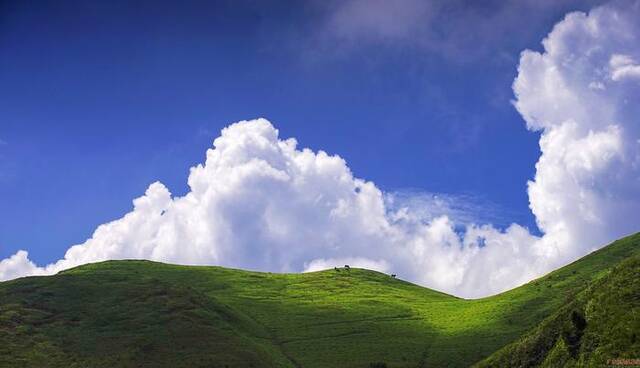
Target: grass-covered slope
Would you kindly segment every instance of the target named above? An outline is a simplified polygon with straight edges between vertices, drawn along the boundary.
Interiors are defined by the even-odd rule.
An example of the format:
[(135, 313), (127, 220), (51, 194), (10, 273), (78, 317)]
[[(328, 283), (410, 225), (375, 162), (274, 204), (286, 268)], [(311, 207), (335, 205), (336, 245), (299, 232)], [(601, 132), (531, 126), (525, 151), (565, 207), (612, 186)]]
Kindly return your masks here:
[[(621, 240), (542, 278), (497, 296), (476, 300), (465, 300), (414, 285), (376, 272), (358, 269), (298, 274), (269, 274), (213, 267), (176, 266), (144, 261), (112, 261), (82, 266), (50, 277), (31, 277), (0, 283), (0, 367), (365, 367), (382, 361), (389, 367), (467, 366), (486, 358), (496, 351), (558, 315), (579, 298), (591, 298), (582, 290), (594, 280), (607, 285), (608, 270), (640, 252), (640, 234)], [(489, 361), (501, 365), (510, 355), (507, 347)], [(557, 340), (550, 342), (548, 350), (560, 356)], [(637, 271), (637, 263), (625, 266)]]
[(524, 336), (500, 350), (489, 358), (479, 363), (478, 367), (599, 367), (613, 365), (611, 360), (626, 359), (637, 359), (640, 355), (640, 256), (636, 255), (622, 262), (577, 294), (575, 298), (561, 308)]

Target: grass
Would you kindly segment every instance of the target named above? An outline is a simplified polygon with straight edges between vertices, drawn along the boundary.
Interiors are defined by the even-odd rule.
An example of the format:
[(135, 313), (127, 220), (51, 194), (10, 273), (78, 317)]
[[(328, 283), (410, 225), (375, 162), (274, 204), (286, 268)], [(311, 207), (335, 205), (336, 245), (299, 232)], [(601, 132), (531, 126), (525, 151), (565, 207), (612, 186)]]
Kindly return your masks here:
[[(524, 358), (528, 349), (514, 347), (540, 330), (539, 336), (563, 336), (555, 327), (543, 327), (556, 317), (563, 326), (572, 313), (596, 299), (610, 309), (616, 306), (615, 290), (601, 291), (599, 300), (593, 293), (612, 282), (610, 269), (621, 264), (632, 271), (616, 280), (637, 274), (637, 263), (620, 263), (640, 253), (640, 233), (618, 241), (578, 261), (511, 291), (483, 299), (465, 300), (408, 283), (374, 271), (357, 269), (297, 274), (259, 273), (215, 267), (176, 266), (146, 261), (112, 261), (82, 266), (49, 277), (31, 277), (0, 283), (0, 367), (298, 367), (397, 367), (468, 366), (487, 358), (482, 364), (498, 366), (517, 355)], [(545, 349), (536, 352), (541, 365), (549, 354), (562, 355), (561, 339), (549, 339)], [(602, 334), (589, 319), (581, 339)], [(615, 349), (598, 352), (602, 358), (617, 358)], [(630, 294), (638, 296), (638, 285), (630, 283)], [(620, 343), (631, 354), (637, 345)], [(627, 305), (616, 319), (624, 318)], [(637, 307), (638, 299), (629, 301)], [(579, 363), (579, 356), (570, 356)]]
[(511, 366), (524, 367), (598, 367), (614, 365), (608, 361), (619, 359), (639, 359), (640, 352), (640, 255), (635, 255), (608, 271), (577, 294), (575, 298), (560, 308), (531, 331), (478, 364), (477, 367), (507, 367)]

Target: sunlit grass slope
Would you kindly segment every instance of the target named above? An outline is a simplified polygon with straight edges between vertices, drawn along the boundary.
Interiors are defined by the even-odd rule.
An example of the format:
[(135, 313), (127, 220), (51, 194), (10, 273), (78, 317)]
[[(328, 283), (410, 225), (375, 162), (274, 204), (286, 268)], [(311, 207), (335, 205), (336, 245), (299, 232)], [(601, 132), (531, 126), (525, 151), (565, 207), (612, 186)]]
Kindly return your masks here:
[(593, 280), (606, 280), (607, 271), (640, 251), (640, 235), (636, 234), (618, 241), (574, 263), (530, 283), (497, 296), (476, 300), (465, 300), (414, 285), (377, 272), (357, 269), (299, 274), (269, 274), (213, 267), (177, 266), (145, 261), (112, 261), (82, 266), (54, 276), (26, 278), (0, 283), (0, 366), (19, 367), (369, 367), (371, 363), (382, 362), (391, 367), (470, 366), (536, 328), (544, 320), (567, 308)]
[[(572, 300), (560, 308), (531, 331), (479, 364), (478, 367), (599, 367), (616, 365), (610, 360), (629, 359), (637, 360), (640, 356), (640, 256), (636, 255), (622, 262), (585, 288)], [(617, 363), (621, 366), (626, 364)]]

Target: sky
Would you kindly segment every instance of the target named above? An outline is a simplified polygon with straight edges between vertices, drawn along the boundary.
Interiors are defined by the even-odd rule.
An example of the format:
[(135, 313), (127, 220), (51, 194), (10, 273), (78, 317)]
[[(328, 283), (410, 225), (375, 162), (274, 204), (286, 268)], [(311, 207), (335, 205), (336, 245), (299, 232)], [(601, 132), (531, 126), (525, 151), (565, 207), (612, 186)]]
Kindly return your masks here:
[(144, 258), (184, 264), (213, 264), (262, 270), (295, 272), (316, 270), (344, 263), (395, 273), (414, 282), (465, 297), (489, 295), (525, 282), (638, 228), (633, 216), (639, 206), (637, 111), (632, 102), (638, 98), (638, 3), (634, 1), (515, 1), (511, 2), (350, 0), (297, 2), (228, 1), (138, 2), (45, 1), (0, 3), (0, 260), (0, 279), (53, 272), (87, 262), (118, 258)]

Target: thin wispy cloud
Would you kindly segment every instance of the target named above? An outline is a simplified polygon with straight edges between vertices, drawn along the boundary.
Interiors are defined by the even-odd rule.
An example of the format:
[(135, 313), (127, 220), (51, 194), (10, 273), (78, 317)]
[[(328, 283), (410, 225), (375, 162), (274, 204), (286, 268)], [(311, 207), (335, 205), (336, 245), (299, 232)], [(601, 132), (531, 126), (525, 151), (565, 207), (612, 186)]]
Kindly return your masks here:
[(404, 189), (385, 193), (385, 203), (387, 208), (396, 215), (412, 216), (415, 221), (426, 223), (430, 222), (439, 217), (446, 216), (455, 224), (459, 226), (465, 226), (471, 224), (478, 224), (491, 223), (495, 225), (507, 227), (515, 214), (490, 201), (472, 194), (433, 193), (418, 189)]
[(599, 0), (587, 1), (564, 0), (558, 1), (518, 1), (476, 2), (463, 0), (447, 1), (433, 0), (429, 1), (411, 0), (391, 1), (375, 0), (350, 0), (334, 2), (322, 2), (319, 6), (324, 12), (324, 17), (315, 34), (319, 46), (338, 53), (369, 46), (408, 47), (424, 51), (430, 54), (445, 57), (451, 61), (464, 63), (482, 57), (489, 57), (496, 61), (512, 63), (517, 60), (517, 55), (511, 55), (501, 46), (509, 43), (509, 37), (516, 32), (520, 34), (534, 31), (528, 27), (522, 27), (522, 19), (527, 19), (528, 24), (537, 24), (559, 10), (580, 6), (602, 4)]

